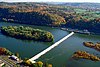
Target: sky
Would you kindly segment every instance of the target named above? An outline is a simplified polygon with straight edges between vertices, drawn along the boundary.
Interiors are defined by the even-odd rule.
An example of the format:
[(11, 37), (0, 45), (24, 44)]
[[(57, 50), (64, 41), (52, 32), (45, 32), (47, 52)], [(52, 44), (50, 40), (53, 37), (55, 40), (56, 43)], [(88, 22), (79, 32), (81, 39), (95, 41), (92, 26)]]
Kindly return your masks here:
[(100, 0), (0, 0), (1, 3), (1, 1), (8, 2), (93, 2), (100, 3)]

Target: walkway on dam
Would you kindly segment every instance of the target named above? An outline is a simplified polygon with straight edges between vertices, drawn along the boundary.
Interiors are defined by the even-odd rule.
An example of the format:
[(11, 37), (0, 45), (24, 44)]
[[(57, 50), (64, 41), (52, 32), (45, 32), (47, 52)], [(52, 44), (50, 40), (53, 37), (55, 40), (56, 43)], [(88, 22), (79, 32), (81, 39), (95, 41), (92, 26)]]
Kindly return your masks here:
[(55, 43), (41, 52), (29, 59), (30, 62), (35, 63), (36, 58), (37, 59), (48, 52), (49, 51), (56, 47), (57, 46), (65, 40), (72, 36), (74, 33), (75, 32), (71, 32), (71, 33), (67, 35), (60, 40)]

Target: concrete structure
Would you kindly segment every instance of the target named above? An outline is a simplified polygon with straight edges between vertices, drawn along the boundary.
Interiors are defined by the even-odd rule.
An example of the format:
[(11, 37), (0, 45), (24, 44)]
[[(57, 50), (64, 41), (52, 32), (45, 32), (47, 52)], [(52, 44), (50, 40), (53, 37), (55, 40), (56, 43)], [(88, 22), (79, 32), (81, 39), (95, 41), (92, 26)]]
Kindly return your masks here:
[(29, 60), (30, 62), (35, 63), (36, 58), (37, 59), (52, 49), (57, 46), (65, 40), (74, 34), (74, 32), (72, 32), (66, 36), (52, 45), (46, 49), (41, 52), (30, 59)]
[(19, 61), (19, 58), (17, 56), (13, 55), (9, 57), (14, 60)]

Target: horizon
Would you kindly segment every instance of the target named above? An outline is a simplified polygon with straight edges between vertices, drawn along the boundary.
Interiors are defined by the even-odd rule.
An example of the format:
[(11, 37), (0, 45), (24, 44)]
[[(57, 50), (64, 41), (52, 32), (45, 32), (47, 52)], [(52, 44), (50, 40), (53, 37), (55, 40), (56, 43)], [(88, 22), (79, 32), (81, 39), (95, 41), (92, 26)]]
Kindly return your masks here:
[[(46, 3), (48, 2), (46, 0), (46, 2), (42, 1), (44, 2), (28, 2), (24, 1), (18, 2), (20, 1), (16, 2), (10, 2), (0, 1), (0, 2), (9, 3), (22, 3), (20, 2), (25, 3), (23, 2), (28, 3)], [(98, 3), (100, 2), (49, 2), (47, 3)]]
[(54, 0), (33, 0), (35, 1), (31, 0), (23, 0), (25, 1), (21, 0), (0, 0), (0, 2), (50, 2), (48, 3), (53, 2), (58, 2), (58, 3), (62, 2), (63, 4), (63, 2), (68, 3), (100, 3), (100, 1), (96, 0), (91, 0), (93, 1), (89, 0), (69, 0), (71, 1), (61, 0), (62, 1), (57, 0), (53, 1)]

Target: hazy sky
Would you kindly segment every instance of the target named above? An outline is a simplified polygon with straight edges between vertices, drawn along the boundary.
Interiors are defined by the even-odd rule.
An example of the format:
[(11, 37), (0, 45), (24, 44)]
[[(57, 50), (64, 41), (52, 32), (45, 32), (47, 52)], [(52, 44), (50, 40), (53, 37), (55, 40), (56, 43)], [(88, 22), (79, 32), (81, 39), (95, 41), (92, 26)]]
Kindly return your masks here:
[(52, 2), (96, 2), (100, 3), (100, 0), (0, 0), (0, 1), (9, 2), (49, 2), (47, 1)]

